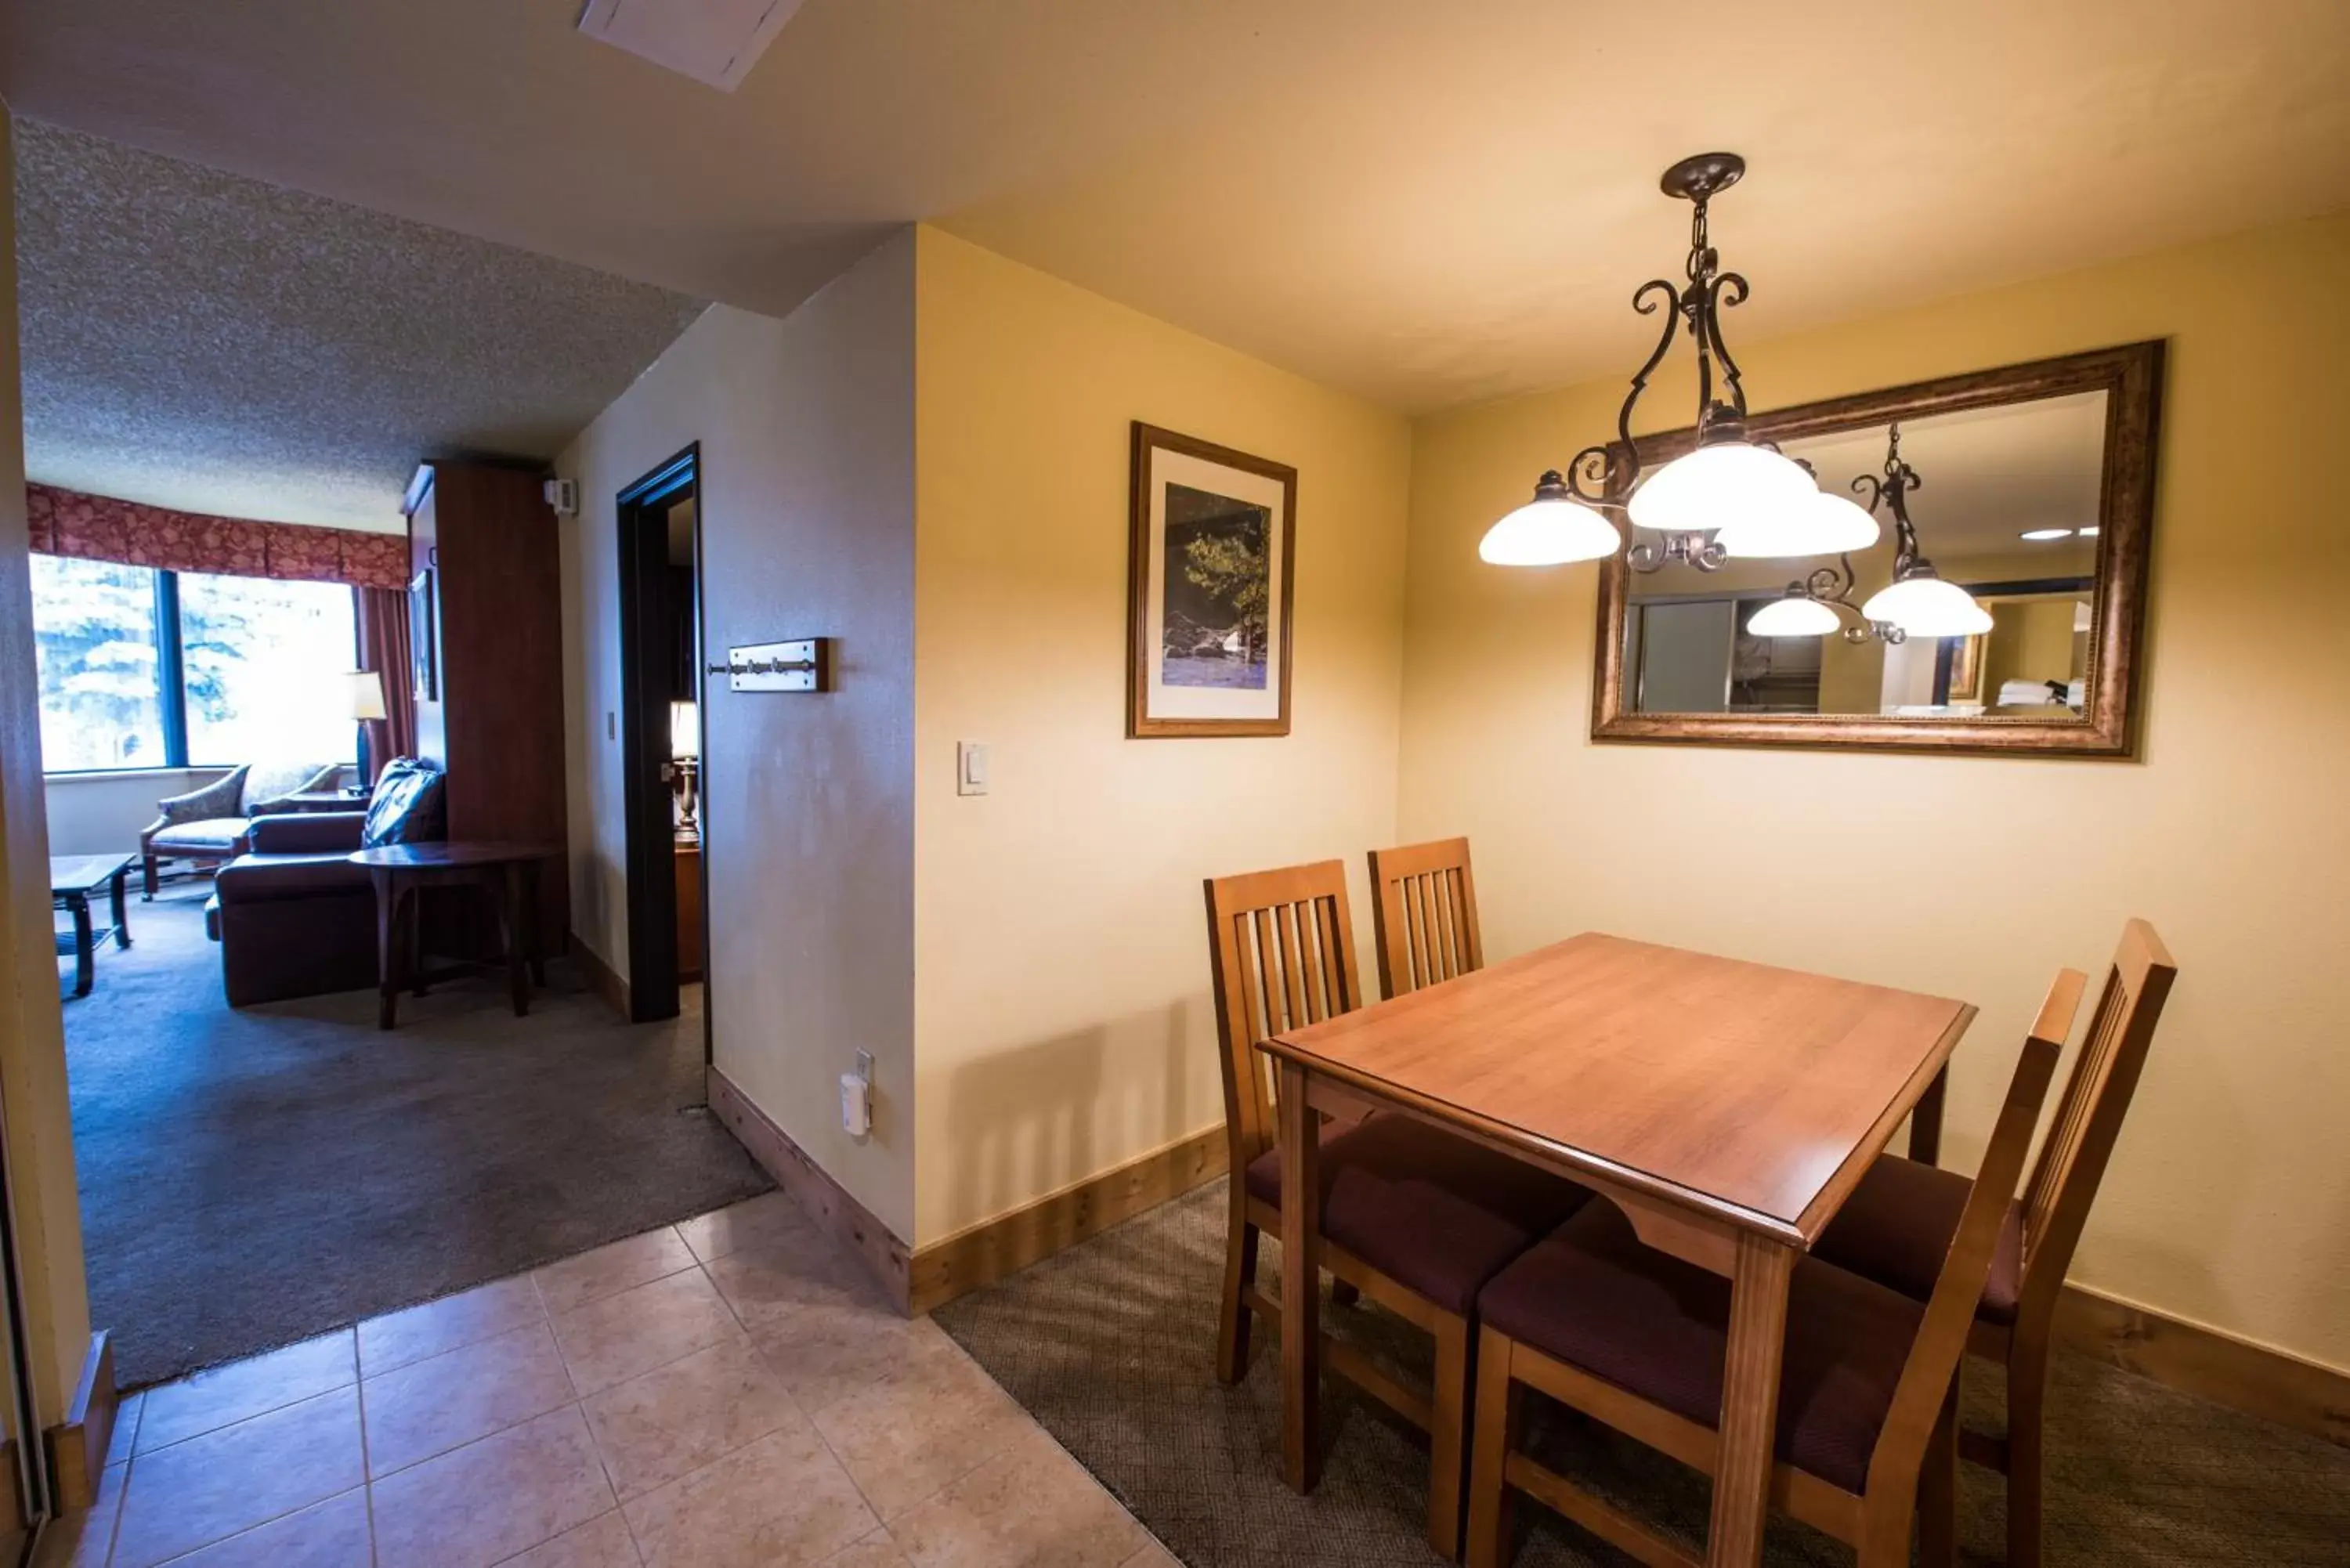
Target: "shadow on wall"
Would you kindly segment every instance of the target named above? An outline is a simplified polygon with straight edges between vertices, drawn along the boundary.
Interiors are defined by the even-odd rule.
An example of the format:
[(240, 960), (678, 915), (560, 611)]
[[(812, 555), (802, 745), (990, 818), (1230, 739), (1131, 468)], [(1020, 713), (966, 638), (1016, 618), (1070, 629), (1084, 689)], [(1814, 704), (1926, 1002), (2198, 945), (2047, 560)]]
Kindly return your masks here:
[(1197, 1022), (1208, 1012), (1204, 997), (1183, 997), (1153, 1010), (980, 1056), (957, 1065), (949, 1076), (944, 1122), (951, 1175), (945, 1218), (950, 1231), (988, 1220), (1198, 1131), (1221, 1115), (1221, 1100), (1203, 1097), (1195, 1080)]

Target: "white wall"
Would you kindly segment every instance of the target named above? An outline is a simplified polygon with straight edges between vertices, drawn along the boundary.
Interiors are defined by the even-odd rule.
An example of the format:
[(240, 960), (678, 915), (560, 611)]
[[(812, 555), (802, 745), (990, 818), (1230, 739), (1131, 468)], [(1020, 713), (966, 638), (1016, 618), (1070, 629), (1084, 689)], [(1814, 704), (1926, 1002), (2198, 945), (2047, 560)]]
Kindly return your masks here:
[[(917, 1243), (924, 1245), (1222, 1121), (1222, 1099), (1201, 879), (1333, 857), (1347, 862), (1367, 971), (1371, 936), (1365, 851), (1394, 841), (1409, 430), (1401, 419), (932, 229), (921, 231), (918, 746), (918, 992), (920, 1133)], [(1293, 728), (1286, 738), (1131, 739), (1125, 734), (1129, 421), (1139, 418), (1297, 468)], [(952, 765), (959, 738), (991, 743), (993, 787), (983, 798), (957, 794)]]
[(224, 776), (227, 769), (207, 768), (52, 774), (44, 779), (50, 853), (60, 856), (137, 851), (140, 833), (156, 819), (158, 800), (196, 789)]
[(5, 106), (0, 103), (0, 1103), (5, 1108), (14, 1241), (19, 1262), (36, 1422), (44, 1427), (62, 1420), (89, 1338), (88, 1313), (47, 877), (47, 846), (39, 768), (39, 737), (21, 436), (12, 146)]
[[(912, 1234), (914, 234), (906, 230), (781, 321), (719, 306), (705, 314), (556, 461), (557, 472), (579, 481), (581, 513), (563, 524), (574, 934), (626, 978), (624, 800), (612, 720), (619, 702), (616, 493), (691, 443), (701, 443), (705, 647), (823, 635), (839, 639), (840, 689), (825, 695), (733, 694), (716, 681), (704, 706), (703, 814), (710, 959), (706, 992), (717, 1064), (772, 1120), (900, 1238)], [(876, 1054), (875, 1129), (854, 1142), (839, 1130), (837, 1080), (860, 1048)]]

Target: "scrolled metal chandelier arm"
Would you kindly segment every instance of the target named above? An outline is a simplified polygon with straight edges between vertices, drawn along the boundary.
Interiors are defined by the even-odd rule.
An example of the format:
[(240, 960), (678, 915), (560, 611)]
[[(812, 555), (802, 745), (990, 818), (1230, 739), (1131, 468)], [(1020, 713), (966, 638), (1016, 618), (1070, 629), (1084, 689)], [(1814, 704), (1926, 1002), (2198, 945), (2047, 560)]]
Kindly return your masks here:
[(1788, 583), (1788, 596), (1805, 597), (1835, 610), (1840, 617), (1848, 615), (1856, 624), (1842, 628), (1841, 636), (1848, 642), (1858, 646), (1875, 639), (1897, 645), (1906, 640), (1907, 634), (1897, 625), (1870, 618), (1851, 596), (1857, 580), (1848, 552), (1840, 556), (1838, 565), (1817, 567), (1804, 578)]
[[(1660, 275), (1640, 285), (1630, 299), (1637, 315), (1658, 318), (1657, 339), (1621, 399), (1613, 441), (1585, 448), (1562, 468), (1543, 472), (1531, 500), (1495, 520), (1479, 543), (1480, 556), (1501, 566), (1544, 566), (1613, 556), (1643, 574), (1679, 562), (1708, 573), (1722, 567), (1733, 551), (1753, 556), (1823, 555), (1853, 534), (1853, 526), (1808, 507), (1814, 483), (1796, 478), (1777, 448), (1750, 441), (1742, 371), (1724, 341), (1721, 313), (1746, 301), (1751, 288), (1744, 275), (1723, 270), (1709, 234), (1710, 199), (1736, 184), (1745, 172), (1742, 158), (1719, 151), (1682, 159), (1662, 173), (1659, 189), (1691, 206), (1685, 282)], [(1650, 474), (1634, 430), (1635, 412), (1683, 330), (1691, 341), (1698, 398), (1693, 442)]]

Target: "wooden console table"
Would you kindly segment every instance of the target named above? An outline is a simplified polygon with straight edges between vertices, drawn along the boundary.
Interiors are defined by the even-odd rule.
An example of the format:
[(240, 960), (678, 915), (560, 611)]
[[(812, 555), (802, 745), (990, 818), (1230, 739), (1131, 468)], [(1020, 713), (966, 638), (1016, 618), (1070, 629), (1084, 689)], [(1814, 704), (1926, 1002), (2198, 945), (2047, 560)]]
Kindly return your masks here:
[(421, 995), (428, 981), (417, 948), (416, 891), (427, 887), (472, 886), (486, 890), (498, 910), (515, 1014), (526, 1015), (531, 984), (545, 984), (545, 961), (536, 932), (539, 863), (563, 853), (553, 846), (497, 842), (451, 841), (388, 846), (354, 852), (348, 860), (369, 870), (376, 892), (379, 928), (380, 1028), (395, 1028), (397, 998), (403, 984), (411, 983)]

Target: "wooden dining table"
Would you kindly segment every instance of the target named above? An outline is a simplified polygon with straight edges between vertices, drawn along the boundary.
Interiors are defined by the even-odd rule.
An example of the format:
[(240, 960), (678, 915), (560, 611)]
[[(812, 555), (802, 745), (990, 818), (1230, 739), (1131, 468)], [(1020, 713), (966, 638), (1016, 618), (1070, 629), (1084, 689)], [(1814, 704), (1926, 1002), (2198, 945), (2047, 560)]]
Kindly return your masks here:
[(1772, 1474), (1782, 1349), (1792, 1271), (1914, 1108), (1913, 1153), (1938, 1139), (1943, 1068), (1977, 1010), (1966, 1002), (1588, 932), (1477, 971), (1268, 1039), (1262, 1047), (1278, 1062), (1284, 1288), (1281, 1294), (1285, 1478), (1295, 1490), (1311, 1490), (1320, 1462), (1315, 1416), (1322, 1346), (1317, 1288), (1320, 1262), (1318, 1157), (1320, 1121), (1372, 1108), (1418, 1116), (1582, 1183), (1620, 1206), (1645, 1243), (1731, 1280), (1731, 1309), (1706, 1563), (1718, 1568), (1759, 1563)]

